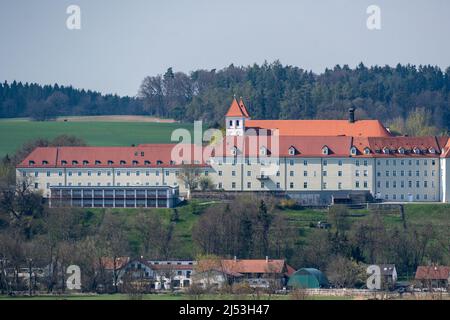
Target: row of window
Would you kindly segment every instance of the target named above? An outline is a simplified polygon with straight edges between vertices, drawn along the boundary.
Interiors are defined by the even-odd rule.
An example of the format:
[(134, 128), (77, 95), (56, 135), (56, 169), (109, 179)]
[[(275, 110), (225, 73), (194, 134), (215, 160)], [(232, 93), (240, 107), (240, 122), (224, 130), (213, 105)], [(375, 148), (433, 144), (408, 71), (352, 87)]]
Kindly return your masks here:
[(430, 199), (427, 194), (419, 195), (421, 194), (414, 194), (416, 195), (410, 194), (406, 194), (408, 195), (402, 194), (398, 194), (400, 195), (395, 194), (389, 195), (390, 194), (385, 194), (383, 198), (386, 200), (391, 200), (410, 201), (414, 199), (417, 200), (431, 200), (435, 201), (436, 199), (436, 195), (432, 195), (432, 198)]
[[(399, 176), (404, 177), (407, 173), (407, 176), (411, 177), (413, 176), (413, 172), (412, 170), (404, 171), (406, 170), (402, 170), (398, 171), (394, 170), (392, 172), (392, 176), (394, 177)], [(416, 177), (420, 177), (420, 170), (416, 170), (414, 174)], [(385, 172), (385, 176), (388, 177), (391, 175), (391, 171), (386, 170)], [(428, 171), (426, 170), (423, 171), (423, 176), (426, 177), (428, 176)], [(431, 176), (435, 177), (435, 170), (432, 170), (431, 172)], [(377, 173), (378, 178), (379, 177), (381, 177), (381, 173), (379, 170)]]
[[(418, 181), (418, 180), (414, 182), (410, 180), (408, 181), (403, 181), (403, 180), (398, 183), (397, 181), (385, 181), (384, 186), (386, 188), (395, 188), (399, 187), (400, 188), (405, 188), (406, 184), (408, 188), (419, 188), (423, 187), (424, 188), (428, 188), (430, 184), (429, 183), (429, 182), (425, 180), (423, 181)], [(377, 183), (377, 187), (381, 189), (382, 184), (379, 180)], [(435, 188), (435, 184), (434, 181), (431, 181), (431, 188)]]
[[(356, 181), (355, 184), (355, 188), (368, 188), (368, 181), (364, 181), (361, 183), (360, 181)], [(323, 182), (322, 187), (323, 190), (325, 190), (329, 187), (327, 182)], [(294, 182), (290, 182), (288, 188), (294, 190), (295, 186)], [(237, 186), (236, 182), (231, 182), (231, 188), (235, 190)], [(222, 189), (224, 184), (220, 181), (217, 185), (218, 189)], [(251, 189), (252, 185), (251, 181), (246, 183), (247, 189)], [(337, 187), (338, 190), (342, 190), (342, 182), (338, 182)], [(303, 189), (308, 189), (308, 182), (303, 182)], [(263, 181), (261, 182), (260, 183), (260, 188), (265, 188), (265, 182)], [(276, 189), (281, 189), (281, 185), (279, 181), (276, 184)]]
[[(78, 172), (68, 171), (67, 175), (70, 176), (83, 176), (83, 172), (79, 171)], [(92, 176), (94, 172), (97, 176), (102, 176), (105, 172), (99, 171), (96, 172), (88, 171), (86, 173), (87, 176)], [(131, 176), (134, 172), (134, 176), (140, 176), (142, 172), (138, 171), (132, 172), (131, 171), (127, 171), (125, 172), (126, 176)], [(164, 171), (165, 176), (170, 176), (170, 171), (166, 170), (167, 171)], [(34, 175), (36, 177), (40, 176), (40, 172), (36, 171), (35, 170)], [(113, 172), (109, 171), (106, 171), (106, 176), (111, 176)], [(116, 171), (116, 176), (121, 176), (122, 172), (120, 171)], [(150, 176), (151, 172), (149, 171), (145, 171), (145, 176)], [(50, 177), (51, 176), (51, 172), (47, 171), (45, 176)], [(56, 174), (59, 176), (63, 176), (63, 173), (64, 172), (60, 171)], [(155, 176), (160, 176), (160, 171), (155, 171)], [(203, 175), (207, 176), (209, 175), (209, 171), (205, 171)], [(179, 171), (175, 171), (175, 176), (179, 176)], [(28, 173), (24, 172), (23, 172), (22, 176), (26, 177)], [(196, 176), (200, 175), (200, 172), (196, 171), (195, 174)]]
[[(395, 166), (398, 164), (403, 165), (401, 166), (405, 165), (412, 166), (414, 162), (416, 166), (419, 166), (421, 163), (426, 166), (429, 164), (429, 160), (427, 159), (421, 160), (417, 159), (413, 161), (412, 159), (404, 160), (405, 159), (400, 160), (394, 159), (386, 159), (385, 161), (385, 165), (391, 165)], [(431, 160), (431, 165), (436, 165), (436, 160), (434, 159)], [(381, 165), (381, 161), (379, 158), (377, 161), (377, 165)]]
[[(77, 187), (85, 186), (89, 186), (87, 187), (94, 186), (109, 186), (107, 187), (114, 186), (109, 182), (105, 184), (100, 183), (90, 183), (92, 182), (82, 183), (80, 182), (75, 185), (71, 182), (67, 183), (67, 186), (79, 186)], [(121, 185), (121, 183), (115, 183), (114, 187), (115, 186), (119, 186), (117, 187), (124, 186), (160, 186), (159, 182), (154, 183), (151, 184), (148, 182), (141, 184), (137, 181), (134, 185), (128, 182), (125, 184)], [(41, 184), (38, 183), (34, 183), (34, 189), (39, 189), (41, 185)], [(46, 189), (49, 189), (51, 185), (50, 183), (45, 183)], [(62, 187), (64, 183), (58, 183), (57, 186)], [(174, 181), (173, 186), (178, 186), (178, 183)], [(163, 185), (161, 186), (167, 186), (167, 182), (165, 182), (161, 184)]]

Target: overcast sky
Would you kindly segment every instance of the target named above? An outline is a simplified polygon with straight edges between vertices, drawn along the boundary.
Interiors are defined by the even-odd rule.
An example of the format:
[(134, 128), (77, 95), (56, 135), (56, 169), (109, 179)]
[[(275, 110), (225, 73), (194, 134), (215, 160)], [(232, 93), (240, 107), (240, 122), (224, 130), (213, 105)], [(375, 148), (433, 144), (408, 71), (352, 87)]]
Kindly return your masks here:
[[(245, 65), (278, 59), (282, 62), (318, 72), (338, 64), (349, 64), (352, 68), (361, 62), (367, 65), (394, 65), (398, 63), (431, 64), (445, 68), (450, 65), (450, 0), (291, 0), (265, 1), (257, 0), (107, 0), (0, 0), (0, 81), (13, 80), (51, 84), (56, 83), (117, 94), (135, 96), (143, 77), (163, 73), (168, 67), (187, 72), (200, 68), (223, 68), (230, 64)], [(73, 3), (81, 8), (81, 30), (70, 30), (66, 27), (67, 7)], [(367, 16), (366, 9), (373, 3), (381, 8), (381, 30), (369, 30), (366, 25)]]

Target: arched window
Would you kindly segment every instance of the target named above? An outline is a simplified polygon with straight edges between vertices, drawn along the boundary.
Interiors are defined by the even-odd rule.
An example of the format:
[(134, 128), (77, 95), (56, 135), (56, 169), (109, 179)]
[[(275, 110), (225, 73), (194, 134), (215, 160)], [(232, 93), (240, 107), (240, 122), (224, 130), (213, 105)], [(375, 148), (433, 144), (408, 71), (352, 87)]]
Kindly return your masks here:
[(324, 155), (328, 155), (329, 153), (329, 148), (327, 146), (323, 146), (322, 150), (322, 154)]

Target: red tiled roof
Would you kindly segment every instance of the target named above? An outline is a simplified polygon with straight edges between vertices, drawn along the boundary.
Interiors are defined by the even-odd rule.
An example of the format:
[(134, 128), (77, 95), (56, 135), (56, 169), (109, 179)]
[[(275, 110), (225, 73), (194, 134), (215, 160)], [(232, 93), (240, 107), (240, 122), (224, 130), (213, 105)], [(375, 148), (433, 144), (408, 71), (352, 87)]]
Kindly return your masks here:
[(359, 120), (351, 123), (347, 120), (247, 120), (245, 123), (246, 129), (252, 128), (259, 129), (279, 129), (279, 135), (288, 136), (337, 136), (368, 137), (389, 137), (391, 135), (379, 120)]
[[(133, 147), (38, 147), (25, 158), (17, 167), (65, 167), (69, 168), (110, 167), (164, 167), (181, 166), (183, 160), (187, 163), (191, 163), (205, 166), (205, 161), (196, 163), (194, 157), (194, 153), (202, 155), (203, 147), (194, 145), (158, 144), (146, 144)], [(173, 163), (170, 160), (180, 160)], [(188, 155), (190, 149), (192, 155)], [(30, 164), (31, 160), (35, 164)], [(174, 158), (179, 156), (179, 159)]]
[(448, 266), (419, 266), (416, 271), (415, 279), (418, 280), (445, 280), (449, 279), (450, 275), (450, 267)]
[(241, 97), (239, 103), (236, 98), (234, 97), (231, 105), (227, 113), (226, 112), (226, 117), (242, 117), (249, 118), (249, 114), (247, 109)]
[(285, 260), (267, 260), (263, 259), (257, 260), (259, 259), (239, 260), (230, 259), (228, 260), (222, 260), (222, 265), (224, 269), (229, 272), (239, 273), (243, 274), (248, 273), (279, 273), (279, 274), (287, 272)]
[[(222, 142), (214, 147), (214, 156), (232, 156), (232, 150), (235, 145), (240, 153), (244, 152), (245, 156), (257, 157), (260, 153), (260, 148), (264, 147), (269, 151), (268, 156), (281, 157), (293, 157), (288, 153), (291, 147), (295, 147), (295, 153), (294, 157), (323, 157), (322, 148), (327, 145), (329, 152), (328, 157), (349, 157), (352, 139), (353, 138), (344, 136), (331, 137), (317, 136), (300, 137), (296, 136), (284, 136), (274, 137), (273, 142), (271, 136), (266, 137), (258, 136), (226, 136)], [(275, 145), (278, 139), (278, 149)]]
[[(418, 137), (400, 136), (398, 137), (361, 137), (353, 139), (353, 145), (358, 149), (358, 156), (367, 157), (439, 157), (441, 152), (440, 144), (438, 143), (439, 139), (433, 136), (423, 137)], [(365, 156), (364, 152), (365, 147), (370, 149), (370, 154)], [(417, 148), (422, 151), (418, 154), (413, 152), (414, 148)], [(387, 148), (391, 151), (388, 153), (383, 153), (383, 148)], [(403, 154), (398, 151), (403, 148), (405, 152)], [(435, 152), (434, 154), (429, 151), (433, 148)]]

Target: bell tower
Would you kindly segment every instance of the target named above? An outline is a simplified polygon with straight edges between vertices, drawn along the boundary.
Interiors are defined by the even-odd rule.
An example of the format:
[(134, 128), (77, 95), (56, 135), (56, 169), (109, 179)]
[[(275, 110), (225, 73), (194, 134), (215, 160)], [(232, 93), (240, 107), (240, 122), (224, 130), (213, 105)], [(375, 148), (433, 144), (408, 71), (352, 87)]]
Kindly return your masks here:
[(248, 111), (241, 97), (239, 102), (234, 95), (230, 108), (225, 116), (225, 120), (226, 136), (243, 136), (245, 132), (245, 121), (251, 118), (250, 117)]

